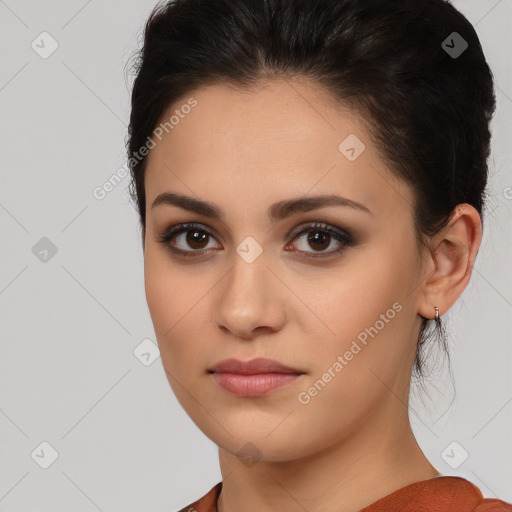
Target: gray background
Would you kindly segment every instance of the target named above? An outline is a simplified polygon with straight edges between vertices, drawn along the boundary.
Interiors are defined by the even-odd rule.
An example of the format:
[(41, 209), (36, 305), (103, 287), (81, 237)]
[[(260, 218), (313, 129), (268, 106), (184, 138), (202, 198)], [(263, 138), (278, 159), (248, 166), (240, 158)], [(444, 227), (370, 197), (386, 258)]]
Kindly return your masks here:
[[(48, 1), (0, 0), (0, 173), (0, 224), (2, 244), (0, 279), (1, 348), (0, 367), (0, 511), (174, 511), (197, 499), (221, 479), (215, 445), (196, 428), (173, 396), (157, 354), (142, 356), (150, 345), (136, 349), (146, 338), (156, 342), (144, 295), (143, 260), (137, 216), (127, 193), (128, 177), (99, 201), (92, 192), (125, 165), (124, 141), (129, 113), (129, 80), (125, 80), (124, 64), (135, 48), (154, 1), (98, 0)], [(511, 381), (512, 273), (511, 269), (512, 195), (511, 151), (512, 89), (511, 60), (512, 0), (460, 0), (454, 2), (476, 28), (496, 79), (498, 109), (493, 124), (493, 153), (490, 161), (491, 195), (484, 224), (484, 239), (468, 289), (445, 317), (450, 333), (455, 391), (445, 373), (433, 373), (427, 395), (416, 395), (410, 412), (414, 430), (426, 455), (443, 474), (460, 475), (478, 484), (485, 496), (512, 500), (512, 385)], [(51, 50), (52, 41), (44, 30), (59, 44), (55, 52), (43, 59), (40, 54)], [(47, 469), (40, 467), (51, 462), (52, 450), (41, 442), (48, 442), (59, 455)]]

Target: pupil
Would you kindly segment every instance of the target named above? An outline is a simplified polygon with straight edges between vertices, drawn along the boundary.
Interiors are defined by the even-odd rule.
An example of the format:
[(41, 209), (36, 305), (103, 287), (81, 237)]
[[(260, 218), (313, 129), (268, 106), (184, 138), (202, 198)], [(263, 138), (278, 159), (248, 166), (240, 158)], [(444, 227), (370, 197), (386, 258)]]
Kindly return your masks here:
[[(187, 235), (187, 242), (191, 247), (196, 248), (202, 248), (200, 243), (205, 241), (208, 235), (207, 233), (199, 231), (195, 230), (197, 231), (189, 231)], [(196, 246), (199, 245), (199, 247)]]
[(326, 243), (326, 241), (330, 235), (327, 235), (321, 232), (317, 231), (313, 236), (311, 234), (308, 238), (308, 242), (311, 243), (320, 244), (323, 246), (319, 249), (324, 249), (329, 246), (329, 242)]

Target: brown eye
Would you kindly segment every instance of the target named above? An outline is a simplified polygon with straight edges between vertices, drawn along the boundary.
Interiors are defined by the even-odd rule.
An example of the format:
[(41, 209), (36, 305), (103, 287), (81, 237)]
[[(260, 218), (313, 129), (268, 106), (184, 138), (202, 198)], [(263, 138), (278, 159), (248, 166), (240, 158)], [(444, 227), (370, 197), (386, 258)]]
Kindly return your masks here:
[(199, 256), (204, 252), (212, 248), (219, 248), (215, 245), (211, 246), (210, 242), (214, 240), (213, 234), (207, 229), (201, 225), (187, 224), (181, 224), (170, 229), (157, 239), (168, 247), (171, 252), (180, 256), (191, 257)]
[(299, 240), (299, 247), (297, 252), (301, 253), (310, 254), (309, 258), (326, 257), (338, 253), (351, 246), (355, 245), (354, 239), (347, 233), (341, 230), (322, 223), (318, 223), (306, 227), (294, 236), (293, 240)]
[[(319, 258), (332, 256), (342, 251), (356, 243), (350, 234), (336, 227), (321, 223), (305, 227), (293, 237), (292, 242), (286, 246), (285, 250), (296, 245), (295, 240), (299, 240), (299, 247), (290, 251), (308, 255), (306, 258)], [(181, 224), (171, 228), (157, 239), (165, 244), (172, 253), (180, 257), (200, 257), (214, 249), (222, 249), (210, 229), (200, 224)]]
[(308, 235), (307, 242), (313, 249), (321, 251), (325, 250), (330, 244), (331, 239), (331, 235), (325, 232), (319, 231), (311, 231)]
[(188, 246), (194, 249), (205, 249), (205, 242), (207, 242), (210, 235), (204, 231), (198, 230), (189, 230), (185, 232), (186, 234), (185, 241)]

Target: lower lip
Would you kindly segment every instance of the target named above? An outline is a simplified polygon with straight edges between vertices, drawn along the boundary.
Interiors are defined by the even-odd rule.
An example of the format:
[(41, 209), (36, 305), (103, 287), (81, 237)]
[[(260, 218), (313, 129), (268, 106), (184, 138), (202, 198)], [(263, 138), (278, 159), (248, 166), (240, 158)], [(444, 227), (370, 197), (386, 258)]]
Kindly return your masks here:
[(277, 389), (290, 384), (296, 380), (302, 374), (276, 373), (265, 373), (261, 374), (247, 375), (228, 373), (213, 373), (212, 375), (216, 382), (223, 388), (236, 395), (246, 397), (254, 397), (263, 396)]

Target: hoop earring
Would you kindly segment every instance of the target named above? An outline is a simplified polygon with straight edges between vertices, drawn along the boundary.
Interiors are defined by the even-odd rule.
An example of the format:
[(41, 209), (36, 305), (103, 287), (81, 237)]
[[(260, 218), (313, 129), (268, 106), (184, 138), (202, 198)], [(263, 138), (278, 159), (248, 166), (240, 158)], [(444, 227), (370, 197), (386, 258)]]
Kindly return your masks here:
[(435, 309), (435, 321), (438, 322), (439, 320), (439, 309), (438, 307), (434, 307)]

